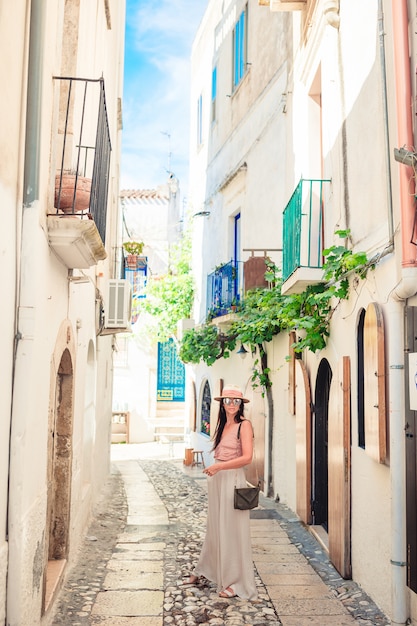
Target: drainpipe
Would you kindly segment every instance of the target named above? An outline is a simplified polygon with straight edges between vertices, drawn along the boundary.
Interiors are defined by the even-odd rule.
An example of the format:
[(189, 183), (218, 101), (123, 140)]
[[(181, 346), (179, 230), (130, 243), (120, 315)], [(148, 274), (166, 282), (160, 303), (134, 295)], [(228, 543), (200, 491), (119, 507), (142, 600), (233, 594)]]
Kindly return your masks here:
[[(404, 349), (404, 319), (403, 310), (407, 299), (417, 292), (417, 271), (416, 248), (410, 241), (413, 231), (414, 205), (413, 173), (412, 168), (401, 164), (399, 171), (401, 224), (402, 266), (400, 283), (394, 288), (388, 307), (389, 329), (389, 363), (390, 465), (392, 514), (391, 563), (392, 624), (398, 625), (408, 623), (408, 596), (406, 580), (406, 520), (405, 515), (406, 505), (404, 424), (405, 408)], [(412, 105), (407, 0), (392, 0), (393, 46), (394, 53), (397, 123), (397, 139), (400, 146), (414, 146), (411, 114)]]
[(378, 20), (379, 42), (380, 60), (382, 84), (383, 108), (383, 113), (385, 133), (385, 165), (387, 180), (388, 217), (389, 239), (391, 247), (393, 246), (394, 230), (392, 186), (391, 164), (388, 107), (388, 95), (386, 73), (385, 37), (384, 13), (382, 4), (384, 0), (378, 0)]

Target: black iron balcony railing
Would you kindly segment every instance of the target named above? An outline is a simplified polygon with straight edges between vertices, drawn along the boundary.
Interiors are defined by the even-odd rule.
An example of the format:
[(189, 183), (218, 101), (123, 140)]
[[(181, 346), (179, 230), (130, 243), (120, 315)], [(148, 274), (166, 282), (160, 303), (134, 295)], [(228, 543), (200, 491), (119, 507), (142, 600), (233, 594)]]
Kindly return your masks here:
[(282, 273), (283, 283), (287, 280), (295, 270), (301, 267), (316, 268), (322, 268), (323, 234), (323, 185), (331, 180), (301, 179), (293, 193), (283, 213), (283, 254)]
[(93, 219), (104, 245), (106, 233), (107, 204), (111, 147), (104, 83), (104, 79), (86, 79), (70, 77), (54, 77), (60, 84), (60, 106), (58, 126), (58, 153), (55, 184), (55, 200), (54, 205), (57, 214), (66, 214), (75, 215), (81, 219)]
[(242, 302), (243, 266), (241, 262), (231, 261), (216, 268), (207, 278), (207, 319), (212, 319), (229, 313)]

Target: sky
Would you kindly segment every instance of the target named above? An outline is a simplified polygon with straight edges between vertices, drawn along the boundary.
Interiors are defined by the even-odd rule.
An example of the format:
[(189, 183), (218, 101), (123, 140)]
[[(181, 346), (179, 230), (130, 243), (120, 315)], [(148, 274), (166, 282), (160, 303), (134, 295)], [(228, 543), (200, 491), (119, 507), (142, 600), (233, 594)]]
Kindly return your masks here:
[(190, 58), (192, 43), (207, 4), (207, 0), (126, 0), (126, 22), (122, 144), (121, 189), (152, 189), (166, 182), (170, 171), (178, 178), (183, 197), (188, 184)]

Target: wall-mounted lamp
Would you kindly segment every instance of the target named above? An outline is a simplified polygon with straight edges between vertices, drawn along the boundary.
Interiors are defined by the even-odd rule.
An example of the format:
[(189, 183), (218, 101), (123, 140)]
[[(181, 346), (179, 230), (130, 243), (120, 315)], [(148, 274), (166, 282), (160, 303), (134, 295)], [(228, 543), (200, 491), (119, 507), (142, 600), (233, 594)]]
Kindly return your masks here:
[(395, 160), (401, 163), (414, 168), (417, 166), (417, 155), (415, 152), (409, 151), (404, 148), (394, 148), (394, 154)]
[(297, 341), (301, 341), (305, 339), (307, 337), (307, 333), (306, 329), (302, 328), (298, 328), (296, 329)]
[(237, 353), (242, 359), (244, 359), (248, 353), (248, 352), (245, 348), (242, 342), (241, 345)]
[(201, 217), (210, 216), (210, 211), (205, 210), (197, 212), (193, 215), (193, 219), (195, 217)]

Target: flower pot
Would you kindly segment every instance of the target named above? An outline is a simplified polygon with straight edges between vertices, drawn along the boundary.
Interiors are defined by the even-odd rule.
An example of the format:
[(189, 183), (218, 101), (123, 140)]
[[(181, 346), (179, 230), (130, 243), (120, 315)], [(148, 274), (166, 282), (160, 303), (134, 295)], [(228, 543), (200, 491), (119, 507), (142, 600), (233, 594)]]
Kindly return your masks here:
[(147, 261), (146, 257), (140, 256), (136, 254), (129, 254), (125, 256), (125, 267), (131, 270), (135, 270), (142, 269), (146, 267)]
[[(91, 179), (70, 174), (63, 174), (62, 177), (61, 194), (60, 191), (60, 186), (61, 176), (57, 175), (55, 179), (55, 200), (54, 204), (55, 208), (62, 210), (65, 213), (79, 212), (87, 210), (90, 204), (91, 186)], [(74, 201), (74, 192), (75, 182), (77, 184), (76, 189), (75, 204)]]
[(133, 254), (128, 254), (125, 259), (126, 267), (129, 269), (136, 270), (137, 268), (137, 264), (138, 256)]

